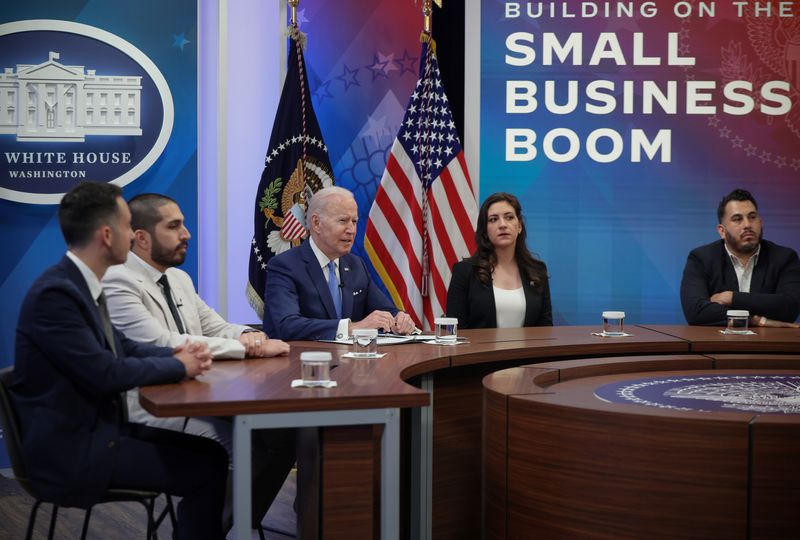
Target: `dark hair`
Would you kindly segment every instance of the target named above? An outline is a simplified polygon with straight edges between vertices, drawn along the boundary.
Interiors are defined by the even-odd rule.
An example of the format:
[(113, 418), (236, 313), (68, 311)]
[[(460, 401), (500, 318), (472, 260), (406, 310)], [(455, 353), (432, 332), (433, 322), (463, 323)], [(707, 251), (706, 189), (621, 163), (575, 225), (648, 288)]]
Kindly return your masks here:
[(724, 197), (722, 199), (719, 204), (717, 211), (718, 223), (722, 223), (723, 218), (725, 214), (725, 210), (729, 201), (748, 201), (752, 202), (757, 211), (758, 207), (756, 201), (750, 192), (746, 190), (736, 188)]
[(131, 213), (131, 226), (134, 231), (141, 229), (153, 234), (156, 226), (162, 219), (159, 208), (170, 203), (178, 204), (175, 200), (165, 195), (153, 193), (145, 193), (133, 197), (128, 203)]
[(515, 249), (515, 258), (523, 273), (522, 278), (533, 282), (535, 289), (540, 293), (547, 277), (545, 264), (533, 256), (526, 245), (526, 230), (519, 201), (514, 195), (503, 192), (499, 192), (490, 195), (485, 199), (479, 211), (475, 235), (477, 249), (472, 258), (472, 263), (479, 279), (485, 286), (490, 286), (492, 282), (492, 272), (497, 262), (495, 249), (488, 236), (487, 230), (488, 224), (488, 213), (490, 206), (498, 202), (506, 202), (513, 207), (521, 226), (521, 231), (517, 239)]
[(72, 188), (61, 200), (58, 211), (59, 222), (62, 233), (68, 246), (73, 247), (83, 247), (89, 242), (97, 229), (103, 225), (114, 225), (111, 218), (117, 216), (119, 209), (117, 199), (122, 197), (121, 189), (116, 185), (107, 183), (83, 182)]

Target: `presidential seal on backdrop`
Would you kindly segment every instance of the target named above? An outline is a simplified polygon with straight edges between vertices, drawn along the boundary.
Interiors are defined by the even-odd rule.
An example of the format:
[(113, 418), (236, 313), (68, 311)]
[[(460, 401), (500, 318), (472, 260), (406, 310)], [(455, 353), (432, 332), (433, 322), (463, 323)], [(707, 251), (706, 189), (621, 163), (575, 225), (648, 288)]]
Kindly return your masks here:
[(173, 127), (174, 111), (171, 93), (166, 81), (156, 65), (138, 48), (116, 35), (89, 25), (57, 20), (25, 20), (0, 25), (0, 186), (0, 197), (17, 202), (40, 204), (57, 204), (64, 193), (81, 181), (111, 182), (123, 186), (133, 181), (154, 164), (165, 148)]

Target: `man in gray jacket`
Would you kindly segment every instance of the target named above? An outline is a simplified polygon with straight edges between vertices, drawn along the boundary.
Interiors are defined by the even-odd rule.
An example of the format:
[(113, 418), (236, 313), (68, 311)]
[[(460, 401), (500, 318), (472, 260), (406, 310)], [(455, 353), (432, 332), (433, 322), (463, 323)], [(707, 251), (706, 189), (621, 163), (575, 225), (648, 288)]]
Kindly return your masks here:
[[(242, 325), (228, 323), (199, 297), (189, 274), (175, 267), (184, 262), (190, 235), (184, 224), (184, 217), (177, 203), (169, 197), (158, 194), (142, 194), (129, 201), (135, 238), (126, 263), (108, 268), (102, 282), (113, 324), (133, 340), (162, 346), (174, 346), (187, 340), (206, 343), (216, 359), (262, 358), (288, 355), (289, 345), (283, 341), (270, 339), (264, 334)], [(253, 519), (259, 521), (265, 515), (295, 461), (294, 430), (268, 430), (253, 433)], [(157, 418), (148, 413), (138, 404), (138, 391), (129, 391), (127, 397), (131, 421), (212, 438), (223, 444), (231, 457), (233, 452), (232, 421), (227, 417)], [(230, 521), (230, 503), (226, 508), (226, 521)]]

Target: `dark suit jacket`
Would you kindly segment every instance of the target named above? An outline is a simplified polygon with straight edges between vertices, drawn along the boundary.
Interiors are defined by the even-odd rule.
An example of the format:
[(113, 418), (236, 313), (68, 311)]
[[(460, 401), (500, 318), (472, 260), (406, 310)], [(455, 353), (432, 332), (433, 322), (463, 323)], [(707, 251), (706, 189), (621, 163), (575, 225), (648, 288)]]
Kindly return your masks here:
[[(691, 251), (688, 257), (681, 282), (681, 301), (684, 314), (688, 323), (694, 325), (721, 325), (727, 323), (726, 310), (731, 309), (748, 310), (751, 315), (761, 315), (771, 319), (790, 322), (796, 319), (800, 310), (800, 263), (796, 251), (762, 239), (758, 262), (753, 271), (749, 293), (740, 293), (735, 271), (721, 239), (710, 244), (699, 247)], [(712, 295), (724, 291), (733, 291), (733, 302), (730, 307), (709, 301)]]
[(11, 394), (20, 418), (24, 458), (34, 492), (40, 497), (64, 506), (86, 507), (95, 503), (107, 488), (116, 458), (116, 446), (120, 433), (122, 414), (120, 393), (140, 385), (176, 382), (185, 377), (185, 368), (172, 354), (171, 349), (139, 344), (128, 339), (115, 330), (115, 346), (120, 356), (114, 356), (106, 340), (98, 311), (84, 278), (73, 262), (65, 257), (36, 280), (23, 301), (17, 327), (14, 378)]
[[(328, 287), (328, 283), (308, 240), (297, 248), (291, 249), (272, 258), (267, 265), (265, 288), (263, 330), (272, 338), (292, 340), (334, 339), (339, 322)], [(388, 311), (395, 315), (398, 311), (391, 301), (377, 287), (370, 277), (365, 262), (357, 256), (348, 254), (339, 259), (339, 270), (342, 293), (342, 317), (358, 322), (375, 310)]]
[[(495, 328), (497, 324), (495, 300), (492, 286), (486, 286), (480, 281), (470, 258), (456, 263), (453, 267), (451, 280), (447, 296), (447, 316), (459, 318), (459, 328)], [(526, 310), (524, 326), (552, 326), (552, 315), (549, 284), (546, 280), (541, 294), (534, 289), (533, 283), (526, 279), (522, 269), (520, 270), (526, 303)]]

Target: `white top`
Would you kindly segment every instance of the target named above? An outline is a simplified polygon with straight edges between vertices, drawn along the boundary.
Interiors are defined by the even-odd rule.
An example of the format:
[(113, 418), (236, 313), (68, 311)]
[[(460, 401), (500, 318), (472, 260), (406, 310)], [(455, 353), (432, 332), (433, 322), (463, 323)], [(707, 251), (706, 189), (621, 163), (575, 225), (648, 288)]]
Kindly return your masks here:
[(524, 291), (522, 287), (511, 290), (501, 289), (493, 285), (495, 299), (497, 328), (519, 328), (523, 326), (525, 320), (526, 306)]
[(760, 253), (760, 243), (753, 255), (749, 259), (746, 265), (743, 265), (740, 259), (731, 252), (726, 243), (725, 247), (735, 271), (739, 285), (739, 292), (750, 292), (750, 287), (753, 271), (758, 261)]

